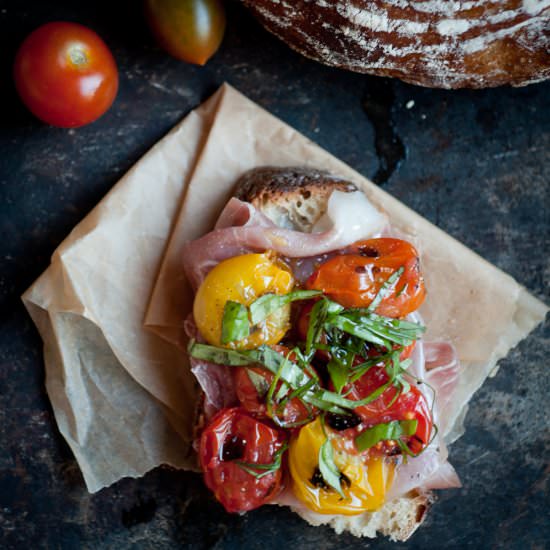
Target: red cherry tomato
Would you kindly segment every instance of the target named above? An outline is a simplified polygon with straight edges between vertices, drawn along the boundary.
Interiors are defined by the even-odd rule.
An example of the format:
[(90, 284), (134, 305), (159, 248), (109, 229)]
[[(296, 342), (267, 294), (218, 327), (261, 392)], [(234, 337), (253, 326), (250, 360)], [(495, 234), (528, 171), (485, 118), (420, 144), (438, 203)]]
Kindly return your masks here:
[(250, 464), (270, 464), (274, 462), (276, 453), (282, 448), (285, 442), (285, 435), (255, 418), (241, 408), (221, 409), (201, 434), (199, 456), (206, 485), (212, 490), (218, 500), (228, 512), (242, 512), (254, 509), (276, 497), (281, 488), (282, 473), (281, 468), (258, 478), (241, 467), (238, 462)]
[(409, 242), (390, 238), (379, 238), (356, 242), (345, 250), (345, 254), (335, 256), (324, 263), (311, 275), (306, 284), (306, 288), (320, 290), (345, 307), (368, 307), (388, 278), (402, 266), (404, 271), (392, 291), (388, 292), (376, 309), (378, 314), (390, 317), (403, 317), (419, 308), (425, 298), (425, 290), (422, 276), (420, 272), (418, 255), (414, 247)]
[(189, 63), (203, 65), (212, 57), (219, 47), (223, 38), (226, 23), (224, 9), (220, 0), (145, 0), (145, 14), (151, 29), (161, 46), (173, 56)]
[[(271, 372), (261, 367), (238, 367), (235, 371), (236, 392), (240, 403), (246, 410), (257, 416), (262, 417), (270, 416), (266, 404), (266, 397), (267, 391), (273, 380), (274, 376)], [(285, 427), (292, 427), (297, 424), (305, 422), (311, 418), (311, 414), (303, 403), (299, 398), (296, 397), (288, 401), (282, 411), (275, 410), (276, 421), (281, 423)], [(263, 387), (260, 394), (256, 386), (259, 382)], [(256, 385), (250, 377), (255, 375), (258, 376)], [(280, 382), (276, 387), (275, 392), (282, 386)]]
[(118, 91), (118, 73), (115, 61), (107, 46), (95, 32), (79, 24), (64, 22), (53, 22), (41, 26), (28, 36), (18, 50), (14, 65), (14, 75), (16, 87), (21, 98), (30, 111), (43, 121), (59, 127), (79, 127), (94, 121), (107, 111), (113, 102)]
[[(427, 400), (417, 387), (412, 386), (407, 393), (403, 393), (391, 404), (398, 390), (391, 384), (379, 398), (371, 403), (358, 407), (354, 411), (362, 420), (366, 427), (397, 420), (411, 420), (416, 419), (418, 423), (415, 434), (404, 439), (413, 453), (418, 453), (428, 444), (432, 429), (433, 421)], [(385, 368), (381, 366), (372, 368), (354, 383), (344, 388), (344, 392), (350, 400), (360, 400), (371, 394), (378, 388), (386, 383), (389, 378)]]

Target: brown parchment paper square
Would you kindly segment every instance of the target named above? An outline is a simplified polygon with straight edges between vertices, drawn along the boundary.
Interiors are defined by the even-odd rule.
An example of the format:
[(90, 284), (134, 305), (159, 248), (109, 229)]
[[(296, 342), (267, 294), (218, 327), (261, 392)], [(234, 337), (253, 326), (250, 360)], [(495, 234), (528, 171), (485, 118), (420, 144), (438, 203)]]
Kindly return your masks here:
[(447, 442), (459, 437), (468, 400), (504, 355), (545, 317), (547, 307), (527, 293), (523, 287), (287, 125), (257, 106), (226, 84), (214, 96), (190, 114), (140, 160), (84, 220), (71, 233), (54, 254), (50, 266), (22, 297), (44, 340), (46, 384), (59, 428), (74, 452), (90, 491), (96, 491), (124, 476), (139, 476), (161, 463), (187, 469), (196, 467), (190, 443), (197, 387), (186, 361), (183, 321), (191, 308), (192, 296), (182, 272), (181, 244), (210, 231), (236, 180), (245, 170), (261, 165), (317, 167), (351, 179), (382, 210), (387, 213), (393, 226), (420, 245), (429, 297), (421, 312), (428, 327), (427, 339), (449, 339), (456, 345), (463, 367), (459, 390), (448, 413)]

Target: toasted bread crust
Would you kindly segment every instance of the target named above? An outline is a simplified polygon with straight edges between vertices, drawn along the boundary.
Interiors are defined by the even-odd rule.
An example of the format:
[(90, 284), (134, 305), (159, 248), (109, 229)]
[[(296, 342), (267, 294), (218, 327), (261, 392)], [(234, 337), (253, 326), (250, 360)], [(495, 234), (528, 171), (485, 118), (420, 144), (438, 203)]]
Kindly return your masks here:
[(357, 190), (353, 183), (324, 171), (300, 167), (279, 168), (275, 167), (262, 167), (248, 171), (237, 181), (234, 194), (238, 198), (252, 204), (278, 226), (305, 232), (310, 232), (315, 222), (323, 215), (326, 210), (328, 199), (333, 191), (351, 192)]
[(329, 195), (335, 189), (343, 191), (353, 191), (357, 188), (350, 182), (342, 178), (334, 176), (327, 172), (303, 167), (295, 167), (281, 168), (268, 166), (253, 169), (245, 173), (236, 183), (235, 196), (240, 199), (254, 204), (258, 202), (275, 201), (280, 200), (283, 196), (286, 200), (290, 195), (307, 199), (310, 193), (315, 194)]
[(358, 537), (376, 538), (377, 532), (389, 537), (391, 540), (403, 542), (410, 538), (424, 520), (428, 511), (435, 499), (432, 492), (412, 491), (406, 495), (385, 503), (380, 509), (374, 512), (368, 512), (355, 516), (347, 516), (341, 515), (325, 516), (314, 513), (302, 507), (292, 509), (303, 519), (313, 526), (328, 525), (334, 529), (337, 534), (348, 532)]

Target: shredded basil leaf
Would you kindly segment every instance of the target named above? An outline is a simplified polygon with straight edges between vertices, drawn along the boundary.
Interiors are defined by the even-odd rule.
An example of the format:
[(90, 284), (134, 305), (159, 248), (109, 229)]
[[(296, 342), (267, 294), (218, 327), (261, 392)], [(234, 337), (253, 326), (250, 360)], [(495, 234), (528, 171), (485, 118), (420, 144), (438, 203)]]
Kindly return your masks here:
[(258, 395), (260, 398), (264, 397), (267, 393), (269, 389), (269, 385), (266, 379), (262, 376), (251, 369), (247, 369), (247, 374), (251, 382), (254, 386)]
[(289, 362), (288, 355), (284, 357), (284, 361), (280, 364), (274, 377), (269, 388), (266, 399), (266, 406), (268, 414), (272, 418), (274, 422), (280, 425), (280, 422), (276, 414), (275, 415), (273, 409), (274, 397), (274, 393), (277, 385), (281, 377), (285, 365)]
[(313, 290), (298, 290), (284, 295), (272, 294), (266, 294), (257, 299), (249, 306), (251, 323), (255, 325), (267, 318), (270, 314), (284, 306), (294, 301), (310, 299), (321, 294), (321, 291)]
[(401, 320), (389, 318), (381, 316), (361, 310), (346, 310), (340, 314), (328, 318), (326, 324), (376, 345), (391, 349), (394, 343), (404, 347), (409, 345), (420, 337), (426, 328), (419, 324)]
[(241, 461), (233, 461), (245, 471), (257, 479), (260, 479), (275, 472), (280, 469), (282, 462), (282, 457), (284, 453), (288, 448), (288, 444), (285, 442), (281, 448), (274, 454), (274, 459), (272, 463), (265, 464), (249, 463)]
[(345, 366), (338, 362), (332, 359), (327, 365), (327, 369), (331, 378), (334, 388), (339, 395), (341, 393), (343, 388), (346, 384), (348, 380), (348, 375), (349, 371)]
[(199, 343), (195, 341), (190, 341), (188, 348), (189, 355), (195, 358), (221, 365), (238, 366), (244, 366), (249, 365), (255, 362), (247, 353), (246, 351), (237, 351)]
[(417, 419), (412, 420), (396, 421), (392, 421), (388, 423), (381, 423), (367, 429), (355, 438), (355, 442), (357, 449), (361, 452), (372, 447), (381, 441), (390, 440), (395, 440), (399, 441), (402, 436), (411, 436), (416, 432), (418, 424)]
[(327, 299), (322, 299), (314, 304), (310, 312), (306, 340), (305, 354), (309, 357), (311, 353), (313, 344), (317, 343), (321, 334), (327, 315)]
[(221, 335), (221, 342), (225, 344), (243, 339), (250, 335), (250, 326), (246, 307), (241, 303), (233, 301), (227, 301), (224, 306)]
[(340, 479), (341, 473), (336, 465), (334, 461), (334, 454), (332, 445), (330, 439), (327, 438), (321, 446), (319, 452), (319, 470), (325, 482), (339, 493), (342, 498), (346, 498), (343, 492)]
[(367, 311), (371, 311), (374, 312), (385, 296), (391, 292), (397, 283), (399, 279), (404, 272), (404, 267), (402, 266), (389, 277), (381, 286), (377, 294), (371, 303), (367, 308)]

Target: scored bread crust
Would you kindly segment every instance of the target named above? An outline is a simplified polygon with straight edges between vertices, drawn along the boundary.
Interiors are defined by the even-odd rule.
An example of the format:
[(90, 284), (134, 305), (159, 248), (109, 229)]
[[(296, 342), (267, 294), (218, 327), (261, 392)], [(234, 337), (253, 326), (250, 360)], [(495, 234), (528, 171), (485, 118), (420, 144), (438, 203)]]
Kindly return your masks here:
[[(349, 192), (358, 190), (354, 184), (346, 180), (322, 171), (299, 167), (280, 168), (276, 167), (262, 167), (249, 170), (237, 181), (233, 195), (252, 204), (278, 226), (305, 232), (309, 232), (317, 220), (326, 212), (328, 199), (333, 190)], [(311, 512), (301, 507), (290, 507), (311, 525), (329, 524), (338, 534), (347, 531), (356, 536), (374, 538), (377, 531), (395, 541), (406, 541), (425, 519), (427, 511), (435, 499), (431, 491), (424, 492), (415, 490), (404, 496), (385, 503), (378, 511), (352, 516), (337, 515), (333, 516), (325, 516)]]
[(550, 4), (547, 0), (375, 0), (295, 0), (291, 2), (276, 0), (242, 0), (268, 30), (304, 56), (328, 65), (359, 72), (399, 78), (409, 83), (436, 88), (483, 88), (510, 84), (517, 87), (550, 78), (550, 34), (549, 30)]

